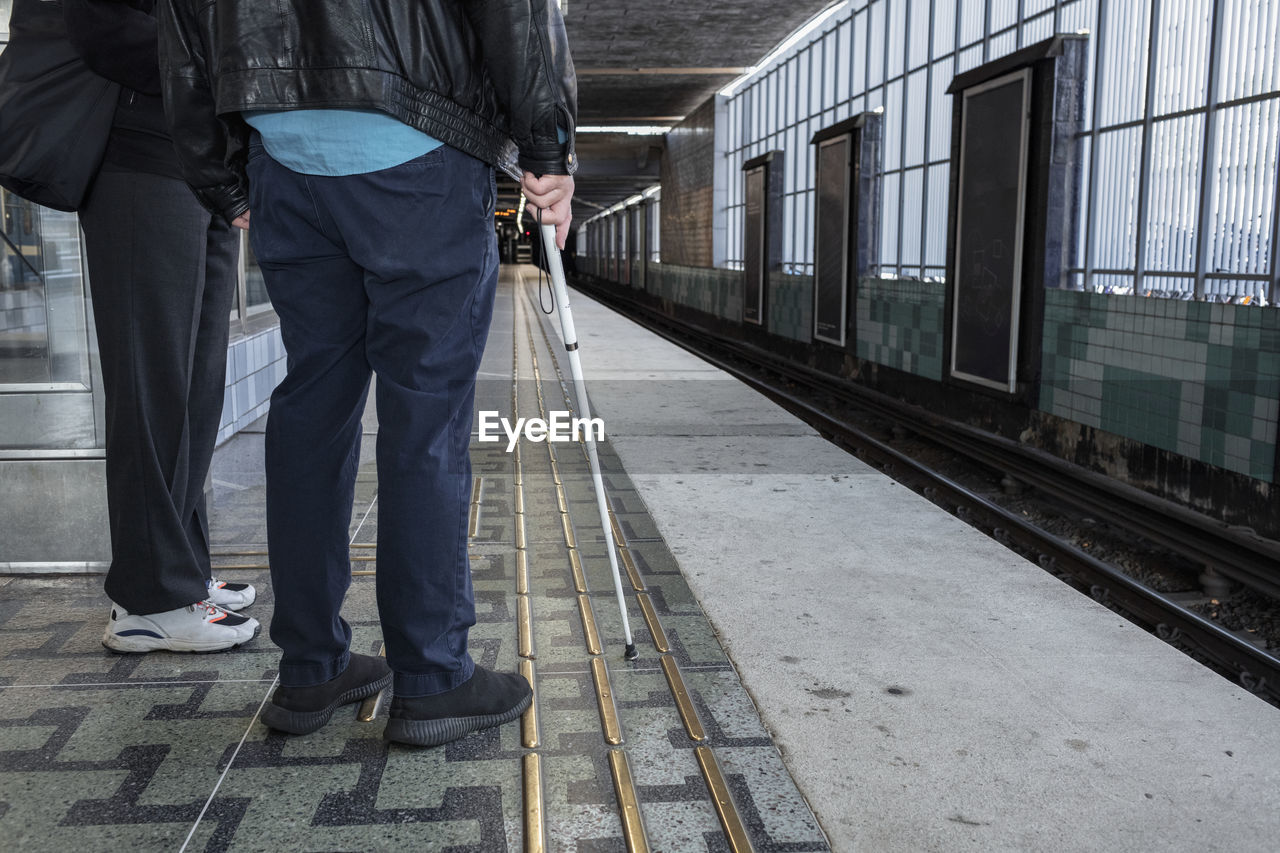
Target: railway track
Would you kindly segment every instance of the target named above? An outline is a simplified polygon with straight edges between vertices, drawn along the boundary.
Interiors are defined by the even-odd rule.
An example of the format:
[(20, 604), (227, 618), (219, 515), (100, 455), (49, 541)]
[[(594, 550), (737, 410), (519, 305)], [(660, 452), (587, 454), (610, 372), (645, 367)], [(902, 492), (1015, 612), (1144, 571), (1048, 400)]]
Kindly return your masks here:
[(947, 419), (849, 382), (789, 362), (769, 352), (678, 321), (646, 305), (578, 280), (574, 285), (603, 302), (623, 309), (630, 318), (749, 384), (799, 416), (824, 435), (1006, 545), (1027, 554), (1046, 569), (1272, 703), (1280, 706), (1280, 658), (1077, 547), (904, 453), (814, 401), (821, 397), (865, 412), (1088, 513), (1103, 515), (1120, 527), (1273, 598), (1280, 598), (1280, 545), (1218, 524), (1203, 516), (1037, 450)]

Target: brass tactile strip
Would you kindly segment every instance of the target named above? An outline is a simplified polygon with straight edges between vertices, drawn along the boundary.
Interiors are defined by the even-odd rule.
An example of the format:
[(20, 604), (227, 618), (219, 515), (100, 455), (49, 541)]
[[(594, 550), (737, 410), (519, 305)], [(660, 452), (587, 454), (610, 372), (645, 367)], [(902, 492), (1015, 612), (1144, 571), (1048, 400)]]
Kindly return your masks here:
[(634, 590), (638, 592), (643, 591), (647, 588), (640, 576), (628, 547), (624, 545), (620, 545), (618, 551), (626, 572)]
[(612, 748), (609, 752), (609, 761), (621, 816), (625, 843), (629, 853), (647, 853), (649, 846), (636, 791), (629, 768), (629, 763), (624, 750)]
[(577, 548), (576, 538), (574, 533), (570, 516), (566, 513), (561, 515), (561, 519), (566, 545), (570, 548)]
[(705, 740), (705, 733), (676, 662), (672, 655), (663, 655), (660, 659), (660, 663), (667, 680), (671, 692), (687, 732), (691, 740), (700, 741)]
[(526, 753), (523, 758), (524, 853), (543, 853), (546, 848), (546, 839), (541, 757), (538, 753)]
[[(736, 853), (754, 850), (715, 756), (708, 746), (695, 747), (696, 755), (730, 848)], [(626, 540), (615, 514), (610, 511), (611, 527), (633, 588), (638, 592), (642, 610), (659, 651), (668, 652), (669, 645), (649, 595), (643, 593), (645, 587), (626, 544)], [(674, 658), (665, 653), (660, 662), (689, 737), (696, 742), (705, 740), (705, 733)], [(608, 681), (608, 673), (604, 657), (594, 657), (591, 663), (606, 741), (612, 744), (621, 743), (621, 732)], [(624, 827), (624, 837), (630, 850), (632, 846), (634, 836), (628, 823), (628, 803), (626, 794), (618, 782), (620, 764), (625, 767), (625, 754), (620, 750), (611, 750), (610, 757)], [(564, 385), (559, 365), (552, 350), (552, 364)], [(638, 801), (635, 805), (635, 817), (639, 820)], [(572, 409), (572, 403), (565, 392), (565, 401)]]
[[(210, 555), (213, 560), (240, 557), (269, 556), (269, 552), (265, 550), (249, 549), (211, 551)], [(266, 570), (270, 568), (269, 563), (226, 564), (218, 564), (213, 567), (219, 572), (239, 570)], [(376, 555), (356, 553), (349, 556), (349, 561), (353, 563), (376, 563), (377, 559)], [(376, 550), (376, 543), (353, 543), (349, 546), (352, 551)], [(376, 574), (374, 571), (353, 571), (352, 576), (370, 576)]]
[(601, 657), (593, 657), (590, 662), (591, 669), (596, 692), (605, 741), (611, 745), (618, 745), (622, 743), (622, 733), (605, 660)]
[[(371, 722), (375, 720), (385, 700), (386, 691), (385, 689), (372, 696), (365, 699), (360, 706), (358, 713), (358, 720), (362, 722)], [(380, 646), (379, 656), (385, 657), (385, 644)]]
[(589, 596), (581, 593), (578, 597), (578, 605), (581, 619), (583, 626), (584, 638), (587, 652), (592, 655), (599, 655), (603, 651), (592, 607)]
[(636, 597), (639, 602), (644, 618), (650, 630), (656, 650), (662, 653), (670, 652), (671, 648), (664, 630), (661, 625), (649, 594), (644, 592), (639, 592)]
[[(592, 657), (589, 662), (599, 710), (604, 739), (611, 747), (623, 743), (622, 730), (606, 661), (601, 656), (602, 646), (584, 571), (582, 558), (578, 549), (569, 506), (555, 451), (548, 445), (548, 455), (574, 586), (576, 590), (586, 649)], [(646, 853), (650, 849), (636, 790), (625, 751), (613, 748), (609, 753), (609, 763), (622, 824), (623, 836), (628, 853)], [(546, 410), (533, 335), (526, 318), (540, 413), (545, 419)], [(533, 663), (527, 660), (522, 662), (522, 672), (533, 672)], [(525, 730), (525, 746), (537, 734)], [(654, 614), (650, 629), (657, 637), (662, 630), (652, 631), (657, 618)], [(614, 528), (620, 539), (622, 533), (615, 520)], [(637, 575), (632, 574), (633, 584)]]
[(529, 707), (522, 716), (521, 726), (522, 736), (522, 745), (526, 748), (532, 749), (540, 747), (538, 709), (538, 694), (535, 676), (535, 665), (533, 661), (528, 659), (521, 659), (519, 666), (519, 670), (522, 676), (529, 682), (534, 692), (533, 699)]
[(625, 547), (627, 541), (619, 522), (614, 512), (609, 509), (609, 518), (614, 537), (619, 546)]
[[(270, 556), (267, 550), (244, 546), (238, 547), (233, 546), (224, 550), (211, 550), (210, 555), (213, 560), (231, 558), (261, 557)], [(218, 572), (260, 570), (269, 569), (269, 563), (244, 563), (215, 565), (214, 567)]]
[(576, 593), (587, 593), (586, 581), (580, 556), (576, 549), (569, 549), (569, 555), (570, 565)]
[(518, 635), (518, 653), (520, 657), (531, 658), (535, 657), (533, 649), (532, 616), (530, 596), (521, 594), (518, 598), (517, 613)]
[(516, 556), (516, 593), (522, 595), (527, 595), (529, 592), (529, 574), (527, 554), (526, 550), (518, 550)]
[[(518, 608), (518, 652), (521, 658), (518, 669), (534, 690), (530, 708), (522, 715), (521, 730), (522, 746), (527, 749), (537, 749), (540, 745), (538, 701), (539, 695), (533, 653), (532, 621), (529, 571), (524, 510), (522, 454), (518, 441), (514, 449), (514, 506), (516, 561), (516, 585)], [(522, 758), (524, 819), (523, 830), (525, 853), (544, 853), (547, 844), (541, 756), (536, 752), (528, 752)], [(518, 336), (513, 335), (513, 377), (511, 403), (513, 416), (519, 416), (519, 355)]]
[(738, 813), (730, 791), (711, 747), (701, 746), (695, 748), (695, 753), (730, 848), (735, 853), (754, 850), (753, 846)]

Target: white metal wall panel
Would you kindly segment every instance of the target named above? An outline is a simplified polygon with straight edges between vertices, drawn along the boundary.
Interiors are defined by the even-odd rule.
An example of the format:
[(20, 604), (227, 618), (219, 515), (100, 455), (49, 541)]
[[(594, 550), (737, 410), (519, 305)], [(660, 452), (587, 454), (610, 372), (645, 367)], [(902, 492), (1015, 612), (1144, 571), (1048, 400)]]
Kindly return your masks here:
[[(1076, 285), (1099, 291), (1274, 300), (1277, 161), (1280, 132), (1280, 0), (863, 0), (852, 3), (772, 68), (766, 68), (729, 98), (729, 173), (737, 175), (744, 159), (777, 147), (785, 151), (788, 211), (783, 264), (791, 272), (812, 273), (811, 205), (815, 175), (809, 138), (816, 130), (863, 111), (883, 108), (883, 204), (879, 271), (886, 275), (939, 275), (945, 262), (952, 100), (944, 91), (956, 75), (1055, 33), (1089, 32), (1089, 80), (1085, 95), (1078, 267), (1067, 278)], [(730, 265), (741, 265), (741, 189), (731, 180), (728, 197)]]

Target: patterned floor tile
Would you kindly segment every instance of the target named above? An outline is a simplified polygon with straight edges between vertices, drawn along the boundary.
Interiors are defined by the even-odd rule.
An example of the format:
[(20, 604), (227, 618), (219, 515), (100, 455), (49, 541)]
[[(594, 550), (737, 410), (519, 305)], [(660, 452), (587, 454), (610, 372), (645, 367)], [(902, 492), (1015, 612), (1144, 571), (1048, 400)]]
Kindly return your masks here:
[[(519, 723), (477, 733), (432, 751), (387, 745), (382, 739), (385, 703), (377, 719), (364, 722), (353, 705), (338, 711), (319, 732), (293, 738), (269, 731), (256, 718), (273, 685), (279, 655), (267, 636), (274, 599), (265, 554), (265, 489), (260, 424), (217, 451), (211, 509), (216, 571), (255, 584), (261, 594), (250, 612), (263, 622), (263, 634), (237, 651), (213, 655), (113, 655), (100, 646), (107, 613), (100, 578), (0, 578), (0, 847), (64, 852), (68, 848), (138, 850), (521, 850), (525, 819), (524, 760), (539, 758), (548, 850), (599, 853), (626, 850), (609, 755), (625, 753), (651, 848), (662, 852), (730, 849), (694, 751), (705, 745), (717, 756), (745, 829), (758, 851), (826, 851), (823, 836), (646, 508), (607, 442), (599, 448), (609, 505), (677, 666), (705, 739), (690, 739), (628, 573), (621, 573), (627, 616), (640, 657), (623, 661), (623, 626), (586, 455), (579, 446), (521, 441), (518, 454), (524, 514), (516, 516), (517, 455), (504, 444), (472, 442), (473, 475), (480, 480), (476, 534), (470, 542), (472, 581), (477, 596), (470, 651), (482, 666), (514, 672), (520, 665), (519, 566), (527, 565), (537, 743), (526, 747)], [(525, 294), (504, 285), (485, 372), (509, 369), (514, 354), (493, 352), (494, 341), (515, 351), (522, 378), (511, 406), (511, 382), (484, 382), (484, 404), (539, 417), (545, 408), (563, 408), (566, 392), (544, 318), (534, 313)], [(375, 654), (381, 646), (374, 575), (352, 578), (343, 613), (353, 628), (353, 649)], [(378, 494), (371, 433), (365, 437), (349, 534), (356, 546), (377, 544)], [(592, 655), (588, 647), (573, 570), (576, 558), (604, 654)], [(376, 572), (376, 547), (352, 547), (355, 572)], [(572, 537), (566, 537), (556, 476), (563, 490)], [(611, 743), (605, 721), (615, 714), (621, 743)], [(531, 378), (535, 354), (541, 379), (542, 403)], [(523, 551), (517, 549), (518, 520), (524, 529)]]

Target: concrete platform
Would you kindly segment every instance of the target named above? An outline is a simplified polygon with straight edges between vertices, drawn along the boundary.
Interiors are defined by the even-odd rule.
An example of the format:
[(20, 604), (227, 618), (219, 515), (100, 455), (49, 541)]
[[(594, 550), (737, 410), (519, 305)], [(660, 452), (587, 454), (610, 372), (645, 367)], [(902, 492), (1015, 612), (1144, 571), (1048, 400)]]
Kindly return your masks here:
[(1235, 686), (825, 441), (768, 400), (674, 346), (660, 344), (634, 324), (578, 293), (572, 303), (594, 408), (605, 416), (610, 441), (682, 569), (835, 850), (1134, 850), (1274, 850), (1280, 835), (1280, 711)]
[[(277, 652), (264, 636), (231, 654), (114, 656), (98, 645), (107, 610), (99, 578), (0, 578), (0, 849), (272, 850), (394, 849), (517, 850), (540, 832), (545, 850), (624, 851), (631, 830), (661, 851), (1272, 850), (1280, 831), (1280, 714), (819, 438), (812, 430), (740, 383), (577, 293), (572, 298), (593, 405), (608, 429), (601, 456), (624, 559), (628, 615), (641, 658), (622, 661), (621, 626), (585, 459), (579, 447), (520, 441), (518, 454), (472, 440), (475, 508), (471, 552), (478, 613), (472, 651), (485, 665), (526, 672), (538, 691), (532, 715), (433, 751), (388, 747), (380, 738), (385, 709), (345, 709), (314, 735), (291, 739), (267, 730), (256, 718), (275, 681)], [(531, 418), (569, 405), (557, 321), (538, 311), (533, 272), (506, 270), (476, 406)], [(257, 583), (262, 596), (251, 612), (269, 624), (260, 431), (250, 430), (217, 451), (212, 525), (219, 573)], [(354, 578), (345, 609), (357, 649), (374, 653), (382, 642), (373, 596), (379, 495), (372, 457), (378, 421), (370, 411), (351, 530)], [(630, 785), (614, 782), (624, 762)]]

